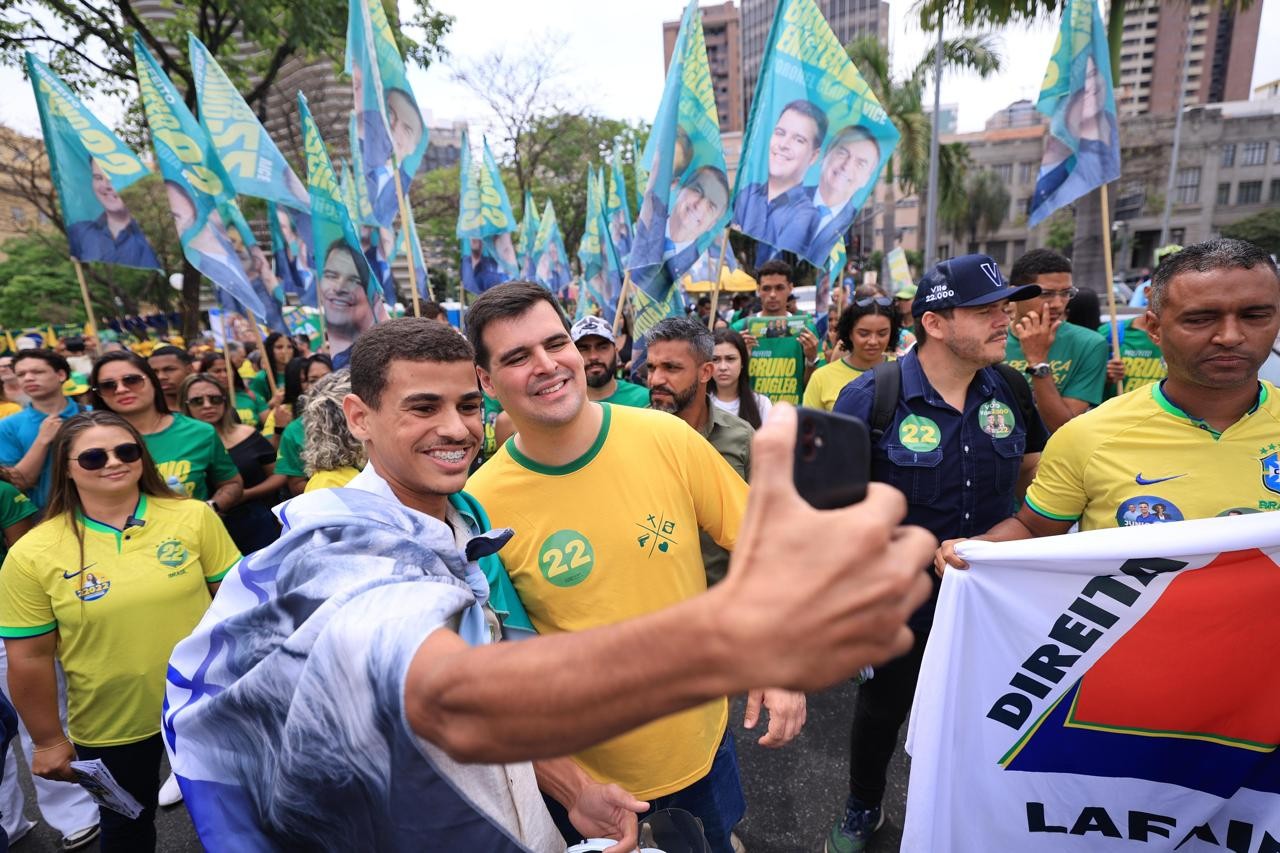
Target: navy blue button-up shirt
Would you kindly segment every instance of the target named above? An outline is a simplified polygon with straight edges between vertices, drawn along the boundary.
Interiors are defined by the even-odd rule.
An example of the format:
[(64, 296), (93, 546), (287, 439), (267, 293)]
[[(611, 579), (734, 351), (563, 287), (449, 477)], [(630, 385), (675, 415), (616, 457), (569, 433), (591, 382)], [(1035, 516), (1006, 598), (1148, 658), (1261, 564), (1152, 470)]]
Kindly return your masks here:
[[(871, 480), (895, 486), (907, 496), (908, 508), (905, 523), (924, 527), (941, 540), (980, 535), (1013, 514), (1016, 508), (1015, 491), (1023, 454), (1040, 452), (1048, 439), (1047, 431), (1038, 414), (1028, 425), (1010, 388), (994, 368), (980, 369), (969, 386), (963, 411), (957, 411), (930, 385), (914, 348), (901, 359), (901, 391), (891, 424), (872, 449)], [(874, 398), (875, 375), (869, 370), (843, 388), (833, 411), (870, 422)], [(912, 618), (913, 626), (920, 627), (932, 621), (933, 599)]]

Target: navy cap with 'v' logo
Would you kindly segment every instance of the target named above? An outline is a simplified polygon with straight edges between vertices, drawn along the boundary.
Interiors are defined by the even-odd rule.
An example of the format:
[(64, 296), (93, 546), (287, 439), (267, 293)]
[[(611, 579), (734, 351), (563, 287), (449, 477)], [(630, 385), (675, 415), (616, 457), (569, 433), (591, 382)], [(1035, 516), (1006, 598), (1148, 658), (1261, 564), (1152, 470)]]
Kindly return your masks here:
[(1020, 301), (1036, 297), (1041, 293), (1040, 285), (1030, 284), (1011, 288), (993, 258), (983, 254), (971, 254), (948, 259), (939, 263), (923, 277), (918, 286), (912, 309), (913, 317), (919, 317), (929, 311), (960, 307), (978, 307), (1002, 300)]

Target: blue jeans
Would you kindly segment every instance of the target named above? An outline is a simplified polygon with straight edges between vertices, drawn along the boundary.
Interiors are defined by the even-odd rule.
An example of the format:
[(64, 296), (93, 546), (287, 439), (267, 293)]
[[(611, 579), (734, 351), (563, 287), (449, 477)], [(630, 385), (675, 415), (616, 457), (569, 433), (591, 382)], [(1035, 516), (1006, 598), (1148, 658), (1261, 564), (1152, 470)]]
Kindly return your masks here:
[[(709, 771), (704, 777), (685, 788), (670, 794), (650, 800), (650, 813), (664, 809), (681, 809), (692, 814), (700, 820), (712, 853), (733, 853), (729, 835), (745, 814), (746, 806), (739, 773), (734, 737), (731, 730), (726, 730)], [(549, 812), (568, 844), (576, 843), (582, 839), (581, 833), (573, 827), (563, 806), (549, 797), (544, 796)]]
[[(4, 695), (0, 694), (0, 766), (2, 766), (11, 741), (18, 732), (18, 717), (16, 711)], [(0, 853), (7, 853), (9, 846), (8, 835), (4, 829), (0, 826)]]

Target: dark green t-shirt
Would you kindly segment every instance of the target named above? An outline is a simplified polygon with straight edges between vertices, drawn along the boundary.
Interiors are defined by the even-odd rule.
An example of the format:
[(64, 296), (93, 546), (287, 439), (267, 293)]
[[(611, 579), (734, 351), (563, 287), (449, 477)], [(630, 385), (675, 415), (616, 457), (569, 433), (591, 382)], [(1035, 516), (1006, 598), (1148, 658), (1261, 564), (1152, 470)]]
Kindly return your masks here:
[(238, 418), (241, 423), (257, 427), (261, 413), (266, 409), (265, 399), (256, 397), (243, 390), (236, 390), (235, 395), (235, 407)]
[(218, 484), (234, 478), (240, 473), (213, 427), (209, 424), (175, 413), (172, 424), (162, 431), (144, 436), (144, 440), (162, 478), (177, 492), (176, 484), (181, 483), (187, 496), (207, 501)]
[(307, 477), (301, 457), (301, 453), (305, 437), (303, 426), (303, 419), (299, 417), (291, 421), (284, 429), (280, 437), (276, 463), (274, 471), (287, 477)]
[[(1107, 344), (1094, 332), (1079, 326), (1064, 322), (1058, 329), (1047, 359), (1052, 368), (1055, 383), (1062, 397), (1078, 399), (1096, 407), (1103, 399), (1108, 351)], [(1011, 331), (1008, 339), (1005, 362), (1022, 373), (1027, 366), (1027, 360), (1017, 339)]]
[[(1119, 322), (1120, 356), (1125, 366), (1125, 377), (1122, 383), (1124, 393), (1162, 380), (1168, 373), (1159, 347), (1144, 330), (1135, 327), (1130, 319)], [(1098, 330), (1106, 346), (1110, 349), (1111, 333), (1109, 324), (1102, 324)], [(1115, 397), (1117, 392), (1115, 384), (1108, 382), (1105, 387), (1105, 398)]]
[[(11, 484), (5, 481), (0, 481), (0, 532), (18, 522), (36, 515), (37, 511), (36, 506), (26, 495)], [(0, 562), (7, 554), (7, 548), (3, 536), (0, 536)]]
[[(265, 369), (260, 371), (249, 381), (249, 390), (253, 392), (260, 401), (269, 401), (271, 397), (271, 393)], [(283, 373), (277, 373), (275, 377), (277, 389), (284, 389), (285, 378)]]
[(648, 388), (620, 379), (616, 383), (616, 388), (613, 394), (601, 401), (613, 404), (632, 407), (648, 408), (650, 400)]
[(810, 317), (801, 313), (786, 318), (757, 316), (744, 318), (732, 324), (731, 328), (737, 332), (750, 334), (756, 338), (756, 347), (751, 351), (748, 369), (753, 391), (767, 397), (773, 402), (786, 402), (799, 405), (804, 387), (806, 359), (797, 335), (803, 329), (807, 329), (817, 337), (816, 329)]

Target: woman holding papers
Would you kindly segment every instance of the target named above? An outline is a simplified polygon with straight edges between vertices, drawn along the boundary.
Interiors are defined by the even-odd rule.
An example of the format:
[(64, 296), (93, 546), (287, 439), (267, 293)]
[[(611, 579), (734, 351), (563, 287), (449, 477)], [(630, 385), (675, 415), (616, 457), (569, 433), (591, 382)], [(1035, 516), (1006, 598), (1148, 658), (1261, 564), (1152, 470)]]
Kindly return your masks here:
[[(204, 502), (176, 497), (157, 473), (142, 438), (128, 422), (114, 413), (93, 411), (67, 419), (52, 441), (53, 485), (43, 522), (12, 546), (0, 572), (0, 631), (8, 656), (12, 700), (33, 738), (32, 773), (51, 780), (79, 781), (71, 761), (101, 759), (118, 784), (141, 804), (142, 812), (134, 820), (106, 808), (100, 810), (102, 851), (147, 851), (155, 849), (154, 818), (162, 747), (160, 724), (167, 661), (175, 644), (191, 632), (204, 613), (220, 580), (241, 557), (218, 517)], [(55, 656), (61, 659), (67, 682), (67, 727), (58, 714)]]

